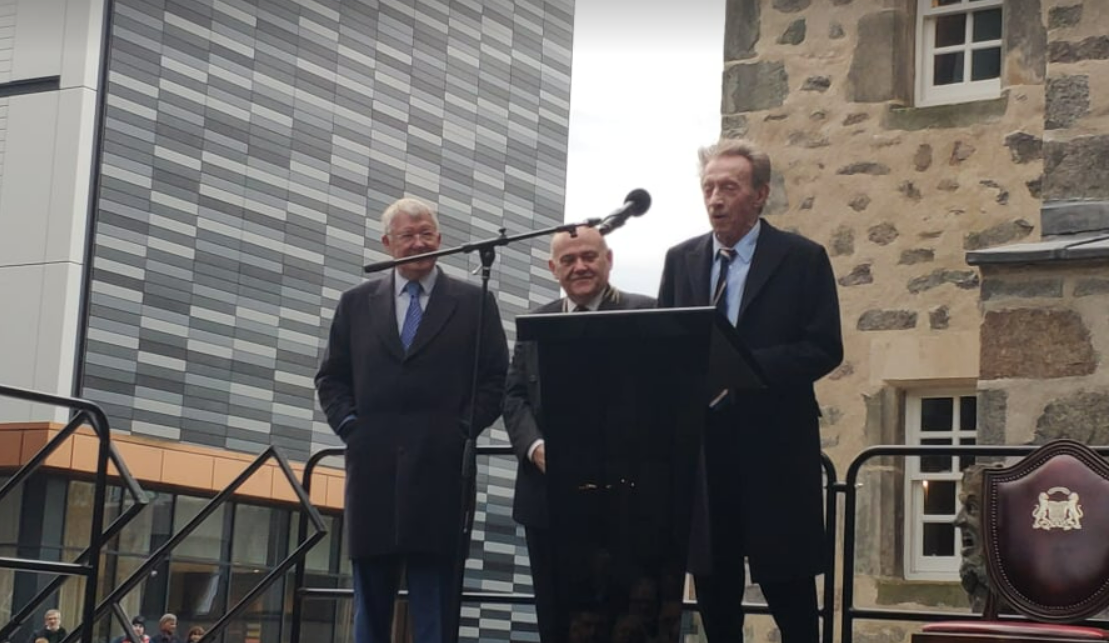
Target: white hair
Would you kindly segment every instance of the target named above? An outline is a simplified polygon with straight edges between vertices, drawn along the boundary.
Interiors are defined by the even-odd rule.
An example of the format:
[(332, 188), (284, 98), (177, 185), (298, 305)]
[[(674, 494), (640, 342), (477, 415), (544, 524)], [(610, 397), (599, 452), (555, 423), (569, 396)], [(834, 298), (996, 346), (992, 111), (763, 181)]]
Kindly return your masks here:
[(437, 216), (431, 207), (418, 199), (406, 197), (396, 201), (386, 208), (382, 215), (382, 229), (383, 233), (387, 234), (391, 233), (391, 227), (393, 219), (397, 213), (402, 213), (412, 217), (426, 216), (430, 218), (437, 230), (439, 227)]

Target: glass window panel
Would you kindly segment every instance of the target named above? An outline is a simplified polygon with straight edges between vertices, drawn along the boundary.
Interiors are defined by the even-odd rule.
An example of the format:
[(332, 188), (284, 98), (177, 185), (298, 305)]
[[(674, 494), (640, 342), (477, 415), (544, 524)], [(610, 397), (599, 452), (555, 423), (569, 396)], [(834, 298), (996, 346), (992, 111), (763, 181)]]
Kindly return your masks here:
[[(174, 549), (173, 556), (217, 561), (221, 560), (224, 523), (224, 511), (227, 505), (222, 505), (200, 523), (198, 527)], [(178, 496), (176, 504), (173, 524), (175, 533), (179, 533), (208, 503), (208, 499), (186, 496)]]
[[(951, 457), (945, 456), (920, 456), (920, 471), (923, 473), (948, 472), (952, 472), (952, 461)], [(943, 438), (921, 439), (921, 445), (951, 445), (950, 440)]]
[(964, 396), (960, 398), (960, 426), (962, 431), (976, 431), (977, 425), (977, 398), (974, 396)]
[(955, 556), (955, 528), (953, 524), (947, 523), (924, 523), (923, 528), (923, 556)]
[(962, 52), (951, 53), (938, 55), (934, 57), (933, 82), (933, 86), (939, 86), (960, 83), (963, 81), (964, 73), (963, 67), (964, 53)]
[(972, 14), (972, 42), (980, 42), (994, 40), (1000, 40), (1002, 33), (1002, 11), (1000, 7), (993, 9), (979, 11)]
[(218, 564), (173, 560), (170, 564), (167, 609), (178, 616), (178, 636), (184, 636), (192, 625), (210, 625), (226, 611), (226, 582), (224, 578), (225, 570)]
[[(332, 544), (335, 540), (335, 519), (331, 516), (323, 516), (324, 523), (329, 534), (306, 553), (306, 569), (313, 572), (321, 572), (326, 573), (331, 571), (331, 564)], [(291, 542), (291, 549), (296, 547), (297, 528), (294, 524)], [(311, 525), (308, 533), (311, 534)]]
[(923, 511), (924, 515), (954, 515), (956, 511), (957, 481), (931, 480), (923, 482), (924, 506)]
[[(282, 618), (285, 611), (282, 599), (285, 592), (284, 582), (278, 581), (249, 603), (242, 613), (230, 622), (226, 631), (226, 640), (247, 643), (258, 643), (277, 640)], [(251, 591), (264, 576), (266, 569), (237, 566), (232, 570), (229, 603), (229, 607), (235, 605)], [(291, 582), (292, 576), (285, 577)]]
[[(976, 463), (976, 458), (972, 456), (969, 456), (960, 458), (960, 471), (962, 471)], [(976, 439), (972, 437), (967, 438), (962, 438), (958, 441), (960, 445), (976, 445)]]
[(242, 504), (236, 504), (235, 509), (235, 517), (232, 548), (232, 562), (241, 564), (265, 566), (269, 560), (270, 527), (271, 513), (277, 510), (259, 506)]
[(973, 51), (971, 60), (972, 64), (971, 75), (971, 80), (974, 81), (991, 79), (1000, 77), (1001, 55), (1001, 51), (999, 47), (990, 47), (992, 48), (981, 49)]
[(947, 6), (956, 5), (960, 4), (963, 0), (932, 0), (932, 7), (942, 7)]
[(967, 14), (963, 13), (940, 16), (936, 18), (934, 46), (938, 48), (959, 45), (965, 43), (966, 33), (966, 26)]
[(921, 403), (921, 430), (926, 431), (951, 431), (953, 426), (953, 413), (954, 403), (952, 398), (945, 397), (941, 398), (922, 398)]

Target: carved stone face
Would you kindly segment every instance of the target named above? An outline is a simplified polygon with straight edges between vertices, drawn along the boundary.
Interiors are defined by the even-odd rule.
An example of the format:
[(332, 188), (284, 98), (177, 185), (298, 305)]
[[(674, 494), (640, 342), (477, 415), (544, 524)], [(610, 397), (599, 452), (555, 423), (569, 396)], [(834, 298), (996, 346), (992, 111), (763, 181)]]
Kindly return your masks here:
[(968, 595), (973, 611), (982, 612), (989, 592), (987, 571), (981, 542), (980, 501), (983, 479), (983, 470), (990, 465), (974, 464), (964, 470), (959, 500), (961, 507), (953, 523), (961, 530), (962, 543), (960, 573), (961, 584)]

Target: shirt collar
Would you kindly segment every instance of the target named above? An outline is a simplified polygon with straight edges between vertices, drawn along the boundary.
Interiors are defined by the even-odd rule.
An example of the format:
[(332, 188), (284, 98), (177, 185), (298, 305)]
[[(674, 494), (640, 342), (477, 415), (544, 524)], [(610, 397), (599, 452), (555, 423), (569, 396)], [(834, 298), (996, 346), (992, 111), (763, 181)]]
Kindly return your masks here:
[[(586, 303), (585, 306), (589, 311), (593, 312), (598, 310), (606, 295), (608, 290), (609, 289), (605, 288), (593, 298)], [(563, 312), (573, 312), (577, 305), (568, 297), (564, 299)]]
[[(761, 228), (761, 217), (755, 224), (740, 240), (732, 249), (736, 252), (736, 259), (745, 264), (749, 264), (753, 257)], [(719, 250), (725, 247), (713, 233), (713, 255), (714, 259), (719, 253)]]
[[(429, 273), (419, 280), (424, 294), (430, 295), (437, 279), (439, 269), (436, 265)], [(404, 291), (409, 280), (401, 275), (394, 268), (394, 296), (399, 298)]]

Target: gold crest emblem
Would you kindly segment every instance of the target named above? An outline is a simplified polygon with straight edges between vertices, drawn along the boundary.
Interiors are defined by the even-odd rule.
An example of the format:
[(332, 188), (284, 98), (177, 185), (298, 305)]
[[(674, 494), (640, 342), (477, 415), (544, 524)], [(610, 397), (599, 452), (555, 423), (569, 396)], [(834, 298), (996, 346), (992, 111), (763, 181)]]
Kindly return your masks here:
[(1033, 528), (1046, 530), (1061, 529), (1065, 531), (1082, 529), (1081, 520), (1083, 513), (1077, 492), (1073, 492), (1064, 487), (1054, 487), (1045, 492), (1040, 492), (1038, 505), (1033, 509), (1032, 514), (1034, 521)]

